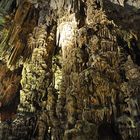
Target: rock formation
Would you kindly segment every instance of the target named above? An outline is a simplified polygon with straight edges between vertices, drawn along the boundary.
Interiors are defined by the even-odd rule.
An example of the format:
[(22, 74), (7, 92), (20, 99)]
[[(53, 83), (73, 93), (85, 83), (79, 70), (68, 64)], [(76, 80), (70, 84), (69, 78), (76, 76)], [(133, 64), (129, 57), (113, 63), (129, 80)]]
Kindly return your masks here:
[(0, 3), (0, 116), (1, 120), (0, 127), (0, 139), (3, 140), (139, 140), (140, 136), (139, 132), (140, 128), (140, 99), (139, 95), (140, 77), (140, 47), (139, 49), (140, 39), (139, 29), (140, 17), (139, 12), (140, 4), (139, 0), (47, 0), (49, 1), (42, 0), (1, 0)]

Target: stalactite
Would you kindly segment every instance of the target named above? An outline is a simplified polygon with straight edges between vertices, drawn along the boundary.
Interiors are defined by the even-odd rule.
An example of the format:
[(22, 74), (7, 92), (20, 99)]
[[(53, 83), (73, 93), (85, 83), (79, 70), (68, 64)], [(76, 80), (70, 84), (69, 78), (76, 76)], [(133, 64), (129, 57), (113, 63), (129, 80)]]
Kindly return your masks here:
[[(41, 30), (35, 34), (35, 38), (37, 38), (33, 51), (32, 56), (30, 61), (28, 60), (24, 65), (22, 75), (21, 86), (22, 84), (21, 97), (20, 103), (21, 109), (19, 106), (19, 110), (25, 112), (32, 112), (36, 111), (36, 107), (39, 107), (41, 103), (43, 96), (45, 96), (46, 92), (46, 87), (47, 87), (49, 83), (47, 81), (45, 82), (44, 80), (46, 79), (46, 69), (48, 69), (47, 65), (45, 61), (45, 57), (47, 57), (46, 43), (45, 44), (46, 35), (45, 26), (41, 25), (43, 26), (37, 27)], [(43, 85), (42, 83), (44, 81), (44, 83)], [(33, 41), (32, 43), (34, 43)], [(41, 81), (42, 79), (42, 82)]]
[[(53, 46), (48, 46), (50, 45), (52, 40), (50, 37), (47, 39), (46, 25), (41, 25), (37, 27), (36, 27), (32, 35), (35, 41), (36, 42), (32, 41), (34, 42), (29, 41), (29, 48), (32, 44), (32, 49), (33, 49), (31, 58), (27, 59), (23, 66), (21, 84), (22, 88), (20, 92), (20, 103), (18, 108), (19, 114), (23, 113), (24, 114), (22, 119), (26, 118), (25, 120), (20, 120), (22, 121), (20, 122), (27, 123), (27, 118), (29, 117), (32, 122), (32, 114), (33, 116), (35, 115), (36, 117), (35, 113), (39, 113), (41, 115), (33, 124), (29, 124), (25, 125), (25, 130), (22, 126), (22, 123), (14, 121), (16, 126), (17, 125), (18, 125), (17, 130), (20, 129), (22, 130), (25, 137), (29, 135), (31, 136), (32, 133), (28, 134), (24, 131), (29, 127), (33, 128), (28, 130), (32, 131), (36, 131), (39, 130), (37, 139), (43, 139), (43, 135), (45, 137), (48, 130), (48, 129), (44, 123), (43, 125), (42, 120), (47, 119), (45, 113), (46, 107), (47, 87), (49, 87), (51, 82), (52, 77), (51, 70), (51, 63), (49, 64), (50, 55), (53, 51), (52, 50), (54, 49)], [(33, 127), (36, 123), (38, 129), (34, 130)], [(31, 118), (30, 116), (26, 116), (25, 112), (31, 114)], [(22, 134), (18, 134), (19, 136), (17, 137), (22, 137)], [(46, 42), (48, 39), (48, 45)], [(49, 123), (49, 120), (47, 120), (47, 123)], [(47, 62), (49, 63), (47, 65), (46, 61)], [(43, 111), (43, 115), (42, 113), (41, 111)], [(13, 129), (15, 129), (14, 127), (13, 125)], [(15, 123), (19, 123), (20, 124), (17, 124)]]

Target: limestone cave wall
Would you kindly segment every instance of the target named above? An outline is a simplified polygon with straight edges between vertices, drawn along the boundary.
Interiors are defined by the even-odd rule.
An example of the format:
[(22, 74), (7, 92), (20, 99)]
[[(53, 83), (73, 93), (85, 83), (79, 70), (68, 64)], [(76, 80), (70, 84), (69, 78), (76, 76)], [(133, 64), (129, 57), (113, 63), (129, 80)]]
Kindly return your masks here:
[(140, 98), (139, 94), (140, 90), (140, 30), (139, 26), (140, 22), (140, 0), (49, 0), (0, 0), (0, 121), (0, 140), (140, 140)]

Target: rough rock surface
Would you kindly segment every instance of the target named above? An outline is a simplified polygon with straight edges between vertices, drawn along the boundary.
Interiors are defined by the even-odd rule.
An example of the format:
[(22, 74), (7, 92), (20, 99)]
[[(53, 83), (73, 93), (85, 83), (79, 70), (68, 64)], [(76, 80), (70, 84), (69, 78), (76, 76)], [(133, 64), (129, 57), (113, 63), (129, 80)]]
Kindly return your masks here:
[[(139, 0), (59, 0), (51, 0), (47, 1), (43, 0), (13, 0), (9, 1), (1, 0), (0, 5), (1, 16), (3, 21), (0, 25), (2, 25), (0, 29), (0, 57), (1, 61), (0, 74), (0, 111), (1, 115), (0, 132), (0, 139), (5, 140), (139, 140), (140, 136), (139, 132), (140, 128), (140, 98), (139, 94), (140, 78), (140, 50), (139, 46), (140, 38), (139, 29), (140, 17), (139, 12), (140, 8), (140, 4)], [(10, 105), (14, 106), (12, 111), (9, 107), (5, 112), (5, 108)], [(17, 104), (13, 104), (15, 99), (20, 100)], [(12, 19), (12, 23), (8, 22)]]

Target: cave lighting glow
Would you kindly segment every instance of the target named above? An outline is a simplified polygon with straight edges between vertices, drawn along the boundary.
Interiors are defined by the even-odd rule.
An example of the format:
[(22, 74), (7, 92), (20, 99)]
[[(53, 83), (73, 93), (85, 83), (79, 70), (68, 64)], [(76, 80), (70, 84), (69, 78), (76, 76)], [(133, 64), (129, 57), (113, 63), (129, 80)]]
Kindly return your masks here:
[(75, 32), (77, 27), (77, 23), (75, 19), (75, 15), (71, 15), (69, 18), (69, 21), (62, 22), (62, 23), (58, 25), (57, 32), (57, 44), (58, 46), (63, 48), (64, 47), (66, 46), (74, 40)]

